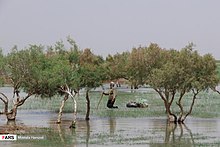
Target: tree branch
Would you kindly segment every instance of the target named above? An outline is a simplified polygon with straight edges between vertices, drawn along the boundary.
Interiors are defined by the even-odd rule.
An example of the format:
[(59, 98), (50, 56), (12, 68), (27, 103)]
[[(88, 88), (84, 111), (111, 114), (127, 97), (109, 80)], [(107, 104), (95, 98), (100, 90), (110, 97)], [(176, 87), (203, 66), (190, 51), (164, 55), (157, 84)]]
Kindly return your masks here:
[(5, 104), (8, 103), (8, 99), (6, 95), (5, 94), (0, 92), (0, 93), (5, 99), (5, 100), (1, 97), (0, 96), (0, 100), (2, 100)]
[(182, 121), (184, 121), (187, 117), (188, 115), (192, 113), (192, 111), (195, 101), (197, 94), (198, 96), (199, 90), (196, 90), (192, 89), (194, 95), (193, 98), (190, 108), (189, 112), (186, 114)]
[(4, 112), (3, 113), (7, 114), (8, 112), (8, 100), (7, 96), (3, 93), (0, 93), (5, 99), (5, 100), (1, 97), (0, 96), (0, 100), (2, 100), (5, 106), (4, 108)]
[(172, 104), (175, 97), (176, 91), (175, 93), (175, 89), (172, 93), (172, 97), (170, 102), (169, 103), (170, 106)]
[(180, 110), (180, 115), (178, 119), (179, 124), (181, 121), (182, 123), (182, 117), (184, 112), (183, 111), (183, 107), (181, 102), (183, 97), (184, 96), (186, 91), (185, 90), (181, 91), (180, 96), (178, 102), (175, 103), (179, 106)]
[(220, 94), (220, 90), (219, 92), (216, 88), (211, 88), (213, 91), (218, 93), (219, 94)]
[(29, 93), (26, 97), (21, 100), (18, 101), (16, 105), (19, 107), (19, 106), (23, 105), (25, 101), (29, 98), (31, 98), (29, 97), (33, 94), (31, 93)]
[(160, 90), (156, 88), (153, 89), (160, 95), (160, 96), (165, 102), (166, 100), (166, 99)]

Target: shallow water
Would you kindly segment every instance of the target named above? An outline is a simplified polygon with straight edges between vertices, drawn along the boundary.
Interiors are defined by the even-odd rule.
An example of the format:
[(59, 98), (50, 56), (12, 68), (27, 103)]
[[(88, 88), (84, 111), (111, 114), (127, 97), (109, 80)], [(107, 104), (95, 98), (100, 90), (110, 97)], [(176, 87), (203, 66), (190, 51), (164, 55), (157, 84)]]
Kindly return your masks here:
[[(85, 121), (83, 116), (78, 115), (78, 119), (76, 129), (69, 129), (73, 115), (70, 113), (64, 113), (61, 125), (56, 124), (57, 114), (56, 112), (45, 110), (19, 110), (15, 124), (7, 122), (4, 115), (0, 115), (0, 133), (12, 133), (21, 136), (34, 136), (39, 137), (43, 136), (44, 140), (19, 139), (14, 142), (6, 142), (0, 141), (0, 146), (9, 147), (51, 146), (55, 147), (66, 146), (70, 147), (79, 146), (87, 146), (91, 147), (104, 146), (118, 147), (137, 146), (148, 146), (152, 147), (159, 146), (201, 146), (220, 146), (220, 119), (208, 119), (188, 117), (184, 125), (167, 124), (165, 117), (153, 118), (116, 118), (110, 115), (114, 115), (114, 110), (105, 110), (108, 111), (112, 111), (109, 116), (104, 118), (92, 117), (90, 121)], [(5, 92), (7, 96), (12, 97), (11, 91), (11, 87), (5, 87), (1, 88), (1, 92)], [(130, 90), (125, 88), (120, 90), (128, 90), (129, 93)], [(138, 89), (144, 91), (145, 89)]]
[[(56, 124), (57, 113), (44, 110), (20, 110), (18, 113), (16, 124), (7, 124), (5, 116), (1, 115), (0, 118), (0, 131), (4, 131), (8, 126), (13, 125), (19, 127), (23, 126), (23, 128), (19, 128), (16, 133), (21, 136), (26, 136), (30, 135), (39, 136), (43, 136), (44, 140), (28, 140), (20, 139), (14, 142), (0, 142), (0, 146), (11, 147), (41, 146), (112, 146), (129, 146), (127, 145), (136, 146), (172, 146), (176, 145), (181, 146), (197, 146), (201, 145), (208, 146), (212, 145), (216, 146), (220, 146), (220, 119), (202, 119), (189, 117), (184, 125), (166, 124), (166, 118), (161, 117), (159, 118), (115, 118), (110, 116), (105, 118), (91, 117), (90, 121), (83, 120), (84, 116), (79, 116), (77, 123), (76, 129), (69, 129), (72, 117), (72, 113), (64, 114), (63, 117), (63, 121), (61, 125)], [(26, 128), (35, 130), (29, 132)]]

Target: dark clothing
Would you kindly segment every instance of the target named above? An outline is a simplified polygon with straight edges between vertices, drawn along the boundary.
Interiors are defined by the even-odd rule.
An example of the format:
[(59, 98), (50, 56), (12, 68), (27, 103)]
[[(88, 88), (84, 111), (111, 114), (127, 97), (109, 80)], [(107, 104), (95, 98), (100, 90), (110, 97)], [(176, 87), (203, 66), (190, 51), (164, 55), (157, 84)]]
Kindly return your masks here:
[(116, 106), (114, 106), (115, 100), (116, 94), (115, 96), (115, 91), (112, 89), (110, 89), (108, 93), (103, 92), (104, 95), (109, 95), (109, 98), (107, 103), (107, 107), (110, 108), (119, 108)]
[(112, 102), (112, 100), (108, 100), (107, 105), (108, 108), (119, 108), (117, 106), (113, 106), (115, 101), (115, 98)]

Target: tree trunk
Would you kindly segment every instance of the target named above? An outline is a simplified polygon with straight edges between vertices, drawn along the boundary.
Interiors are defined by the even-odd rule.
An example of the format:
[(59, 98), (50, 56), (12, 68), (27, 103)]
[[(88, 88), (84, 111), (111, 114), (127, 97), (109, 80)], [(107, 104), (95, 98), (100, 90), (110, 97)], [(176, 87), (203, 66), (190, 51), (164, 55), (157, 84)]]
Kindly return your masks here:
[(4, 111), (0, 114), (7, 114), (8, 112), (8, 99), (6, 95), (2, 93), (0, 93), (4, 98), (0, 97), (0, 99), (4, 104), (5, 108), (4, 106)]
[(194, 94), (193, 99), (191, 104), (190, 109), (183, 119), (182, 122), (184, 122), (188, 115), (190, 115), (192, 112), (193, 107), (196, 99), (196, 95), (197, 96), (199, 92), (198, 91), (196, 92), (193, 91)]
[(80, 95), (79, 90), (80, 92), (80, 88), (77, 88), (77, 94), (78, 98)]
[(182, 117), (183, 117), (184, 112), (182, 104), (182, 99), (185, 93), (185, 91), (182, 91), (180, 94), (180, 96), (178, 102), (175, 103), (179, 106), (180, 110), (180, 113), (178, 119), (178, 123), (180, 123), (178, 124), (183, 123)]
[[(77, 102), (75, 96), (76, 95), (73, 95), (72, 91), (66, 83), (65, 86), (61, 86), (59, 90), (60, 90), (65, 93), (72, 98), (74, 105), (73, 119), (71, 125), (70, 124), (69, 128), (76, 128), (76, 122), (77, 108)], [(61, 110), (62, 108), (62, 103), (61, 105)]]
[(61, 123), (61, 121), (64, 105), (65, 107), (65, 103), (68, 98), (68, 95), (66, 94), (61, 103), (61, 105), (59, 111), (57, 122), (57, 123)]
[(90, 103), (89, 94), (89, 90), (86, 90), (86, 96), (87, 106), (87, 110), (85, 120), (89, 120), (90, 118), (89, 119), (90, 111)]
[(154, 89), (160, 96), (164, 102), (165, 107), (168, 119), (169, 122), (173, 122), (176, 123), (177, 121), (177, 116), (171, 112), (170, 108), (174, 99), (174, 97), (175, 93), (173, 92), (172, 98), (170, 102), (169, 101), (169, 94), (166, 93), (165, 95), (167, 96), (164, 96), (162, 92), (158, 89)]
[(16, 118), (17, 112), (17, 108), (24, 104), (24, 103), (32, 94), (33, 93), (29, 93), (26, 97), (22, 99), (20, 97), (18, 93), (17, 98), (15, 102), (14, 101), (14, 105), (13, 108), (9, 111), (11, 112), (6, 113), (6, 114), (8, 121), (12, 121), (10, 120), (14, 121)]
[(176, 123), (177, 121), (177, 116), (173, 113), (172, 113), (170, 109), (172, 104), (175, 97), (175, 91), (174, 91), (170, 94), (172, 94), (171, 100), (169, 102), (169, 93), (167, 99), (168, 110), (167, 108), (169, 116), (168, 117), (170, 122), (172, 122)]
[(70, 128), (76, 128), (76, 124), (77, 112), (77, 102), (75, 98), (75, 96), (73, 96), (69, 91), (68, 95), (69, 94), (73, 100), (74, 104), (74, 109), (73, 116), (73, 120), (70, 126)]
[(4, 113), (7, 114), (8, 112), (8, 103), (5, 103)]
[(17, 113), (17, 107), (19, 106), (14, 106), (13, 110), (12, 108), (10, 112), (6, 113), (7, 119), (9, 121), (15, 121)]
[(170, 109), (168, 109), (168, 121), (176, 124), (177, 122), (177, 116), (173, 113), (172, 113)]
[(8, 112), (8, 102), (4, 101), (3, 100), (4, 105), (4, 109), (2, 113), (1, 111), (0, 114), (7, 114)]

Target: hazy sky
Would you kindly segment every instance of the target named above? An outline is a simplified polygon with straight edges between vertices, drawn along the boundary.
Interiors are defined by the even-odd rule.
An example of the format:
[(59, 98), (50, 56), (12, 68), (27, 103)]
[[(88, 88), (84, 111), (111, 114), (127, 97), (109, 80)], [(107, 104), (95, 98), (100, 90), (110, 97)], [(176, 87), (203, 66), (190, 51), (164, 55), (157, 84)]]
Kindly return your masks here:
[(201, 54), (207, 53), (211, 53), (215, 58), (220, 59), (220, 0), (0, 0), (0, 45), (6, 53), (15, 45), (21, 48), (30, 44), (52, 45), (61, 40), (65, 41), (67, 36), (71, 36), (77, 43), (81, 49), (87, 48), (91, 48), (95, 54), (103, 55), (119, 53), (132, 49), (132, 47), (144, 46), (148, 46), (150, 42), (157, 43), (162, 47), (167, 49), (172, 48), (178, 49), (182, 48), (190, 42), (193, 42), (197, 45), (196, 48)]

